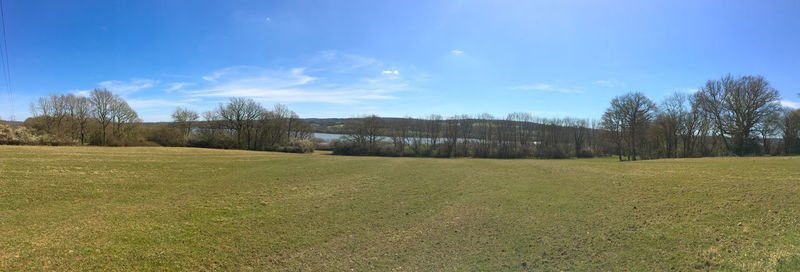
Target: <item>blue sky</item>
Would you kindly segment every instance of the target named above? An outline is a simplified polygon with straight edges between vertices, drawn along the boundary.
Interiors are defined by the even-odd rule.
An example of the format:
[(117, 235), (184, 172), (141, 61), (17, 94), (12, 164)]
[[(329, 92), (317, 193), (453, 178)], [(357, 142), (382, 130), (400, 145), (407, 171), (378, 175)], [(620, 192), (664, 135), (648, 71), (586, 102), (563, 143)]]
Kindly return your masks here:
[(787, 105), (800, 106), (800, 1), (592, 1), (34, 1), (6, 0), (4, 8), (13, 92), (13, 111), (3, 88), (0, 115), (6, 120), (13, 113), (18, 121), (30, 116), (28, 105), (39, 96), (55, 93), (83, 94), (94, 88), (107, 88), (124, 97), (145, 121), (165, 121), (176, 106), (205, 111), (232, 96), (252, 97), (266, 106), (283, 102), (303, 117), (349, 117), (372, 113), (387, 116), (410, 116), (490, 113), (499, 116), (514, 112), (529, 112), (541, 117), (564, 116), (599, 118), (612, 97), (631, 91), (642, 91), (657, 102), (671, 92), (691, 92), (708, 80), (727, 75), (764, 75), (781, 94)]

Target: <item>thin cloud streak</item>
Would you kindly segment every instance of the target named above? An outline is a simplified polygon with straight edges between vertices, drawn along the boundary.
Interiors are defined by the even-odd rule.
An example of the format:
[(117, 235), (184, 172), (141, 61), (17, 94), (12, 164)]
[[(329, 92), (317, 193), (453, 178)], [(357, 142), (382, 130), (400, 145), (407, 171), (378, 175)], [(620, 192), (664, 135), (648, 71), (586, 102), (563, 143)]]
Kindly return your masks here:
[(175, 83), (171, 83), (169, 84), (169, 88), (165, 89), (165, 92), (169, 93), (174, 91), (179, 90), (185, 87), (195, 85), (194, 83), (186, 82), (177, 82)]
[(67, 93), (77, 95), (75, 96), (83, 97), (87, 97), (90, 95), (91, 91), (92, 90), (84, 90), (72, 89), (74, 90), (70, 90), (66, 91)]
[(98, 86), (105, 88), (115, 93), (123, 95), (131, 94), (140, 90), (149, 88), (153, 87), (159, 83), (159, 81), (147, 79), (136, 79), (128, 81), (111, 80), (98, 83)]
[(513, 87), (513, 89), (520, 90), (540, 91), (545, 92), (555, 92), (559, 93), (570, 94), (583, 93), (583, 91), (563, 88), (558, 87), (548, 84), (539, 83), (539, 84), (528, 85), (524, 85)]
[(593, 84), (607, 87), (611, 87), (612, 85), (612, 83), (610, 81), (606, 80), (596, 80), (598, 81), (594, 81)]

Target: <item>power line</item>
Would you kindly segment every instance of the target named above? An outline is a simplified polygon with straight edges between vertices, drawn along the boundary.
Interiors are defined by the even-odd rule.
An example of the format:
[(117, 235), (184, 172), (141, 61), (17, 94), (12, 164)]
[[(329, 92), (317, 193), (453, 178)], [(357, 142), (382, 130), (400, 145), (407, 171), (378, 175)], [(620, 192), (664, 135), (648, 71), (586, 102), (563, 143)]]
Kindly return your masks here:
[(2, 25), (2, 43), (3, 41), (2, 51), (0, 55), (2, 55), (2, 60), (5, 70), (4, 74), (6, 81), (6, 86), (8, 91), (10, 108), (11, 112), (10, 120), (14, 122), (14, 115), (13, 92), (11, 86), (11, 78), (9, 60), (7, 41), (6, 36), (6, 27), (3, 2), (4, 1), (0, 0), (0, 22)]

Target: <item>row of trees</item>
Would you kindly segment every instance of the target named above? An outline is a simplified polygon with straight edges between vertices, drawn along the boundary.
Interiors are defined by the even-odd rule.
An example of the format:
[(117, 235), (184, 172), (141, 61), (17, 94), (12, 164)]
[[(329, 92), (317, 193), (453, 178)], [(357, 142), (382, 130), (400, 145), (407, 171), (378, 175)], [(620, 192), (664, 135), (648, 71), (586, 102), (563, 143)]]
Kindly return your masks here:
[(33, 117), (26, 119), (22, 128), (13, 129), (7, 125), (2, 126), (0, 143), (63, 145), (146, 145), (183, 146), (300, 152), (313, 152), (313, 145), (309, 140), (313, 133), (310, 126), (284, 105), (277, 104), (270, 111), (251, 99), (241, 98), (231, 98), (228, 103), (221, 104), (213, 110), (205, 112), (201, 116), (196, 112), (182, 108), (176, 109), (172, 115), (173, 122), (153, 125), (144, 125), (136, 113), (123, 98), (105, 89), (95, 89), (86, 96), (52, 94), (41, 98), (30, 105)]
[(231, 98), (228, 103), (221, 104), (213, 110), (205, 112), (201, 116), (196, 112), (182, 108), (176, 109), (172, 115), (173, 122), (169, 124), (161, 124), (151, 132), (150, 140), (161, 145), (170, 146), (188, 146), (256, 150), (267, 150), (293, 152), (313, 152), (313, 144), (310, 140), (313, 134), (312, 127), (284, 105), (277, 104), (270, 110), (263, 107), (252, 99), (244, 98)]
[(796, 141), (796, 111), (780, 107), (780, 95), (763, 77), (757, 76), (734, 77), (727, 76), (717, 80), (709, 80), (703, 88), (691, 95), (677, 93), (667, 98), (659, 106), (641, 93), (630, 93), (614, 98), (602, 118), (602, 126), (609, 134), (620, 160), (625, 157), (629, 160), (682, 156), (687, 157), (719, 155), (738, 155), (791, 153), (800, 153), (794, 146)]
[(761, 76), (727, 76), (717, 80), (711, 80), (694, 94), (676, 93), (657, 104), (641, 93), (630, 93), (614, 98), (600, 120), (591, 120), (570, 118), (558, 119), (539, 119), (525, 113), (514, 113), (501, 120), (487, 114), (475, 116), (461, 115), (444, 118), (438, 115), (432, 115), (425, 118), (382, 118), (373, 115), (349, 120), (344, 127), (348, 138), (334, 144), (334, 153), (354, 155), (362, 154), (400, 156), (481, 157), (511, 158), (522, 157), (556, 158), (616, 155), (622, 160), (730, 155), (771, 154), (800, 154), (800, 111), (780, 107), (780, 94)]
[[(615, 155), (621, 160), (727, 155), (774, 154), (800, 154), (800, 111), (780, 107), (780, 94), (761, 76), (727, 76), (717, 80), (710, 80), (694, 94), (675, 93), (657, 104), (641, 93), (629, 93), (614, 98), (600, 120), (568, 118), (536, 118), (526, 113), (513, 113), (502, 119), (486, 114), (474, 116), (458, 115), (447, 118), (437, 115), (420, 118), (381, 118), (375, 115), (349, 119), (342, 128), (348, 135), (345, 140), (334, 142), (333, 147), (335, 154), (361, 154), (401, 156), (478, 157), (511, 158), (528, 157), (555, 158)], [(311, 152), (313, 128), (285, 106), (279, 104), (268, 110), (252, 99), (234, 98), (202, 114), (183, 108), (176, 109), (172, 115), (173, 122), (154, 125), (143, 125), (137, 114), (121, 97), (103, 89), (95, 89), (88, 96), (52, 95), (40, 98), (30, 106), (33, 116), (24, 122), (24, 128), (14, 130), (5, 125), (0, 132), (0, 143), (47, 144), (139, 145), (148, 144), (297, 152)]]
[(589, 157), (607, 152), (603, 144), (603, 133), (597, 128), (598, 123), (589, 120), (569, 118), (559, 119), (547, 119), (535, 118), (527, 113), (513, 113), (500, 120), (486, 113), (478, 116), (460, 115), (444, 118), (439, 115), (433, 115), (423, 118), (384, 119), (374, 115), (351, 119), (343, 126), (348, 135), (346, 140), (335, 143), (334, 153), (354, 155), (363, 154), (401, 156), (474, 157), (512, 158), (529, 157), (551, 158), (580, 157)]
[(51, 94), (45, 97), (40, 97), (36, 102), (31, 104), (31, 112), (33, 117), (27, 119), (24, 124), (38, 135), (42, 136), (41, 141), (48, 144), (84, 144), (89, 143), (99, 145), (119, 145), (127, 143), (134, 138), (136, 128), (142, 124), (136, 112), (120, 96), (116, 95), (105, 89), (95, 89), (86, 97), (72, 94), (64, 95)]

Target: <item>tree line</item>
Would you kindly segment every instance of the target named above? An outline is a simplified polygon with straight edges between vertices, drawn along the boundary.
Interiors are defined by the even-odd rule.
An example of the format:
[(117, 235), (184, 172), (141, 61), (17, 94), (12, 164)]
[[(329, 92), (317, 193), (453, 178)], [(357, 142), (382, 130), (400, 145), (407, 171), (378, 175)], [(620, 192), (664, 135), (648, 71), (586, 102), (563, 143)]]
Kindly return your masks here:
[(203, 112), (202, 116), (196, 112), (183, 108), (176, 109), (172, 114), (173, 121), (168, 124), (162, 124), (154, 128), (152, 141), (165, 146), (185, 146), (269, 151), (277, 151), (301, 153), (313, 152), (314, 146), (312, 141), (313, 131), (310, 125), (304, 121), (294, 112), (284, 105), (277, 104), (271, 109), (264, 108), (261, 104), (249, 98), (231, 98), (228, 102), (217, 106), (214, 110)]
[(605, 154), (604, 137), (596, 122), (584, 119), (570, 118), (536, 118), (528, 113), (512, 113), (503, 118), (496, 118), (488, 113), (476, 116), (458, 115), (447, 118), (435, 114), (424, 118), (385, 119), (374, 115), (350, 119), (344, 125), (343, 129), (347, 135), (344, 140), (334, 142), (333, 147), (334, 154), (355, 155), (418, 156), (445, 157), (516, 158), (531, 157), (548, 158), (591, 157), (597, 154)]
[(33, 116), (24, 121), (22, 127), (14, 129), (7, 125), (0, 123), (0, 143), (11, 144), (72, 145), (130, 146), (137, 145), (186, 146), (198, 147), (296, 152), (313, 152), (313, 144), (310, 140), (313, 133), (310, 126), (284, 105), (277, 104), (270, 110), (249, 98), (234, 98), (201, 115), (196, 112), (183, 108), (176, 109), (172, 114), (172, 122), (145, 126), (138, 115), (123, 98), (105, 89), (95, 89), (86, 96), (79, 96), (72, 94), (53, 94), (40, 98), (29, 107)]
[(87, 96), (77, 96), (73, 94), (63, 95), (53, 94), (40, 98), (30, 106), (32, 117), (25, 120), (24, 126), (32, 131), (33, 138), (24, 140), (55, 145), (78, 144), (109, 145), (129, 145), (136, 141), (137, 130), (140, 126), (141, 120), (136, 113), (123, 98), (105, 89), (95, 89)]
[(798, 111), (780, 106), (780, 94), (761, 76), (750, 76), (734, 77), (729, 75), (716, 80), (710, 80), (696, 92), (690, 95), (677, 93), (667, 98), (658, 105), (640, 93), (630, 93), (614, 98), (602, 118), (602, 126), (609, 134), (620, 160), (626, 160), (725, 155), (798, 154)]
[(347, 137), (332, 142), (329, 146), (312, 141), (314, 129), (286, 106), (278, 104), (269, 109), (250, 98), (233, 98), (202, 114), (185, 108), (178, 108), (172, 114), (172, 122), (146, 126), (123, 98), (104, 89), (94, 89), (88, 96), (64, 95), (50, 95), (40, 98), (31, 105), (32, 117), (25, 120), (22, 127), (14, 129), (0, 123), (0, 143), (64, 145), (146, 145), (179, 146), (294, 152), (311, 152), (315, 148), (331, 148), (335, 154), (352, 155), (505, 158), (554, 158), (615, 156), (622, 160), (735, 155), (757, 155), (800, 154), (800, 111), (780, 106), (780, 94), (761, 76), (734, 77), (730, 75), (714, 80), (710, 80), (695, 93), (675, 93), (656, 103), (640, 92), (632, 92), (613, 98), (600, 119), (560, 118), (537, 118), (527, 113), (514, 113), (499, 118), (488, 114), (450, 116), (432, 115), (422, 118), (383, 118), (373, 115), (348, 119), (340, 129)]
[(347, 136), (344, 140), (334, 142), (334, 154), (356, 155), (516, 158), (523, 157), (556, 158), (604, 156), (614, 155), (623, 160), (731, 155), (800, 154), (800, 111), (781, 107), (779, 93), (761, 76), (734, 77), (730, 75), (716, 80), (710, 80), (694, 94), (675, 93), (657, 104), (640, 92), (632, 92), (614, 98), (600, 120), (568, 118), (537, 119), (526, 113), (513, 113), (501, 119), (485, 114), (476, 116), (458, 115), (446, 118), (434, 114), (425, 118), (384, 119), (374, 115), (349, 120), (343, 128)]

